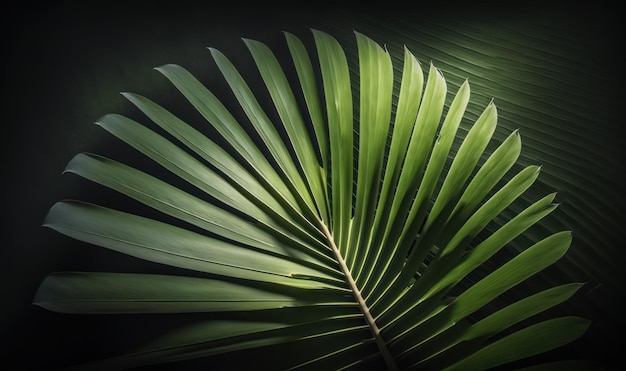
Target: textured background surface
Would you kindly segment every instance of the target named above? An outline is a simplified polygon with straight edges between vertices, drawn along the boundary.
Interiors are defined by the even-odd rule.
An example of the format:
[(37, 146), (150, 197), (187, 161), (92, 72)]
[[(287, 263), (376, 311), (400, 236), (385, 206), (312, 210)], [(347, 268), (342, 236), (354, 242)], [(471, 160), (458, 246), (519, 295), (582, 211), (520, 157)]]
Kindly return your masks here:
[[(433, 63), (442, 70), (452, 93), (467, 76), (472, 87), (472, 102), (463, 127), (467, 128), (493, 97), (499, 110), (499, 125), (491, 150), (513, 130), (520, 129), (523, 146), (518, 165), (543, 164), (539, 180), (521, 202), (529, 202), (557, 190), (560, 207), (532, 235), (511, 247), (521, 249), (547, 233), (571, 228), (575, 237), (569, 253), (555, 266), (520, 289), (521, 294), (550, 285), (574, 281), (587, 283), (575, 297), (551, 313), (580, 315), (594, 321), (584, 338), (552, 355), (600, 360), (609, 367), (617, 364), (620, 347), (616, 337), (624, 332), (625, 264), (623, 212), (626, 206), (622, 185), (625, 160), (623, 152), (624, 122), (618, 114), (622, 73), (618, 60), (617, 10), (595, 2), (594, 8), (529, 7), (525, 5), (503, 8), (467, 5), (461, 8), (421, 7), (406, 10), (372, 9), (351, 12), (344, 9), (307, 9), (277, 12), (198, 11), (78, 10), (52, 6), (39, 10), (7, 10), (1, 15), (6, 43), (2, 57), (3, 105), (3, 155), (4, 241), (1, 248), (3, 302), (0, 323), (1, 350), (11, 359), (48, 369), (113, 351), (135, 341), (139, 330), (149, 332), (152, 318), (68, 316), (51, 313), (29, 305), (38, 285), (47, 274), (61, 270), (159, 271), (161, 267), (76, 242), (40, 226), (49, 206), (62, 198), (122, 202), (114, 194), (60, 172), (75, 153), (86, 151), (109, 155), (131, 163), (136, 156), (91, 123), (104, 114), (113, 112), (140, 117), (117, 92), (128, 91), (146, 95), (157, 102), (180, 102), (180, 98), (153, 68), (166, 63), (180, 63), (217, 91), (223, 84), (206, 48), (210, 46), (222, 51), (246, 73), (254, 70), (240, 36), (264, 41), (277, 52), (286, 50), (281, 31), (289, 31), (310, 42), (310, 27), (336, 35), (353, 61), (356, 53), (353, 29), (387, 46), (400, 69), (403, 44), (424, 64)], [(117, 335), (126, 329), (134, 329), (128, 336)]]

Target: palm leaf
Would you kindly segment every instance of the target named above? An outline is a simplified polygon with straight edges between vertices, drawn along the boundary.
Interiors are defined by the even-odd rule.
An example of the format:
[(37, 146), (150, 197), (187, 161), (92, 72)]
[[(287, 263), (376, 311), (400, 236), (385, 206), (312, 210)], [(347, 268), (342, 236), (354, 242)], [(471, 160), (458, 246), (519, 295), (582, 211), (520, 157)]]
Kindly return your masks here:
[[(225, 54), (209, 49), (244, 115), (234, 115), (210, 90), (181, 66), (167, 65), (157, 68), (222, 137), (214, 141), (203, 132), (202, 126), (189, 124), (150, 99), (131, 93), (122, 94), (162, 130), (162, 134), (124, 116), (109, 114), (97, 121), (99, 125), (196, 189), (193, 193), (117, 161), (92, 154), (77, 154), (65, 170), (105, 186), (178, 220), (177, 225), (80, 201), (60, 201), (51, 208), (44, 225), (79, 240), (150, 261), (196, 272), (194, 277), (125, 273), (70, 272), (50, 274), (39, 287), (34, 303), (47, 309), (67, 313), (207, 313), (207, 319), (163, 334), (136, 351), (90, 363), (92, 367), (124, 368), (227, 355), (254, 354), (257, 349), (300, 350), (280, 359), (272, 368), (336, 369), (385, 368), (390, 369), (475, 369), (506, 364), (564, 345), (580, 337), (589, 322), (575, 316), (538, 321), (536, 315), (570, 298), (581, 285), (569, 284), (547, 289), (512, 303), (500, 300), (506, 292), (558, 261), (570, 247), (571, 234), (564, 230), (544, 237), (503, 264), (493, 260), (494, 255), (556, 208), (553, 193), (535, 202), (482, 239), (479, 235), (537, 180), (540, 167), (530, 165), (510, 175), (521, 151), (521, 134), (515, 131), (486, 156), (497, 122), (496, 105), (489, 102), (465, 136), (457, 133), (470, 98), (470, 84), (466, 79), (448, 105), (445, 75), (431, 63), (425, 76), (418, 59), (405, 47), (402, 72), (396, 77), (389, 52), (365, 35), (355, 32), (358, 55), (358, 90), (353, 84), (345, 50), (333, 36), (314, 29), (315, 59), (296, 35), (284, 33), (298, 81), (292, 86), (272, 50), (260, 41), (244, 39), (272, 102), (267, 107)], [(480, 266), (496, 266), (486, 275)], [(462, 142), (455, 152), (452, 144), (457, 138)]]

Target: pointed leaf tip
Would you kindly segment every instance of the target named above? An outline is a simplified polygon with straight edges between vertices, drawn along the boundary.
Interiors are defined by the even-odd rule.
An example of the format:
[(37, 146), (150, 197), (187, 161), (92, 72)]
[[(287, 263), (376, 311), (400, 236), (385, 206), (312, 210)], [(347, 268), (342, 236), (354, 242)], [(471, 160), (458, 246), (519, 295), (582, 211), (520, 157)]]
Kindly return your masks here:
[(167, 63), (160, 66), (159, 66), (152, 68), (160, 72), (161, 72), (166, 69), (171, 68), (181, 67), (179, 65), (171, 63)]
[(549, 194), (548, 193), (547, 197), (551, 197), (551, 200), (555, 200), (553, 199), (557, 196), (558, 192), (553, 192)]

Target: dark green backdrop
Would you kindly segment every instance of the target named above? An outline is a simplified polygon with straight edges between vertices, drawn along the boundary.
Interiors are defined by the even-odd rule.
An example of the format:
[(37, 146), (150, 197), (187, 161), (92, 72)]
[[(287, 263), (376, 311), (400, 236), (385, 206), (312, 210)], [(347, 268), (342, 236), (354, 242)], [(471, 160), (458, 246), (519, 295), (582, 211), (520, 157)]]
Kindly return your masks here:
[[(494, 138), (499, 142), (514, 129), (520, 129), (523, 147), (519, 165), (543, 164), (539, 181), (520, 203), (557, 190), (560, 207), (534, 233), (538, 235), (565, 229), (573, 230), (574, 238), (571, 250), (557, 265), (519, 289), (521, 294), (554, 284), (574, 281), (587, 283), (576, 296), (550, 313), (581, 315), (594, 322), (581, 340), (542, 357), (590, 358), (603, 362), (607, 368), (618, 364), (624, 330), (625, 235), (623, 225), (624, 122), (620, 114), (622, 69), (619, 56), (621, 49), (617, 8), (597, 2), (587, 5), (544, 6), (412, 5), (408, 9), (374, 8), (354, 10), (323, 7), (288, 10), (212, 10), (207, 7), (190, 10), (88, 9), (79, 10), (55, 4), (39, 9), (3, 9), (2, 16), (3, 147), (2, 196), (5, 204), (1, 252), (2, 296), (0, 323), (0, 345), (5, 359), (47, 369), (112, 353), (150, 333), (155, 321), (164, 327), (186, 319), (145, 316), (70, 316), (51, 313), (30, 305), (37, 286), (48, 273), (61, 270), (90, 270), (162, 272), (165, 268), (76, 242), (40, 226), (49, 206), (62, 198), (76, 198), (111, 205), (124, 205), (122, 197), (61, 172), (69, 159), (81, 150), (103, 154), (131, 163), (143, 160), (91, 123), (106, 113), (120, 113), (143, 120), (117, 92), (132, 91), (170, 107), (185, 105), (166, 80), (151, 68), (167, 63), (182, 64), (225, 99), (228, 95), (206, 48), (212, 46), (224, 52), (247, 76), (255, 70), (240, 37), (262, 40), (279, 53), (287, 49), (281, 31), (290, 31), (310, 43), (310, 27), (331, 33), (344, 45), (353, 64), (356, 51), (353, 29), (387, 45), (399, 69), (403, 44), (425, 65), (431, 61), (442, 70), (452, 93), (467, 76), (473, 89), (465, 129), (493, 97), (499, 110), (499, 126)], [(527, 247), (534, 235), (511, 246), (512, 250)]]

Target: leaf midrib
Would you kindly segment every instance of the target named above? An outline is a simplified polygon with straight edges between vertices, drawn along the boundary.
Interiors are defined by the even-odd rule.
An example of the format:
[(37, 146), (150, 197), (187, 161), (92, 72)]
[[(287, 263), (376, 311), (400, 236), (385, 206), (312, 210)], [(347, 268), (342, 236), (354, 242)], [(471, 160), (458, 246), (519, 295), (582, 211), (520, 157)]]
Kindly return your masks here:
[(345, 276), (346, 282), (351, 290), (358, 305), (368, 325), (382, 356), (390, 371), (397, 371), (398, 369), (393, 357), (389, 351), (385, 342), (375, 321), (375, 320), (371, 314), (368, 306), (361, 294), (359, 289), (347, 265), (334, 241), (332, 234), (326, 225), (321, 220), (317, 220), (324, 233), (341, 269)]

